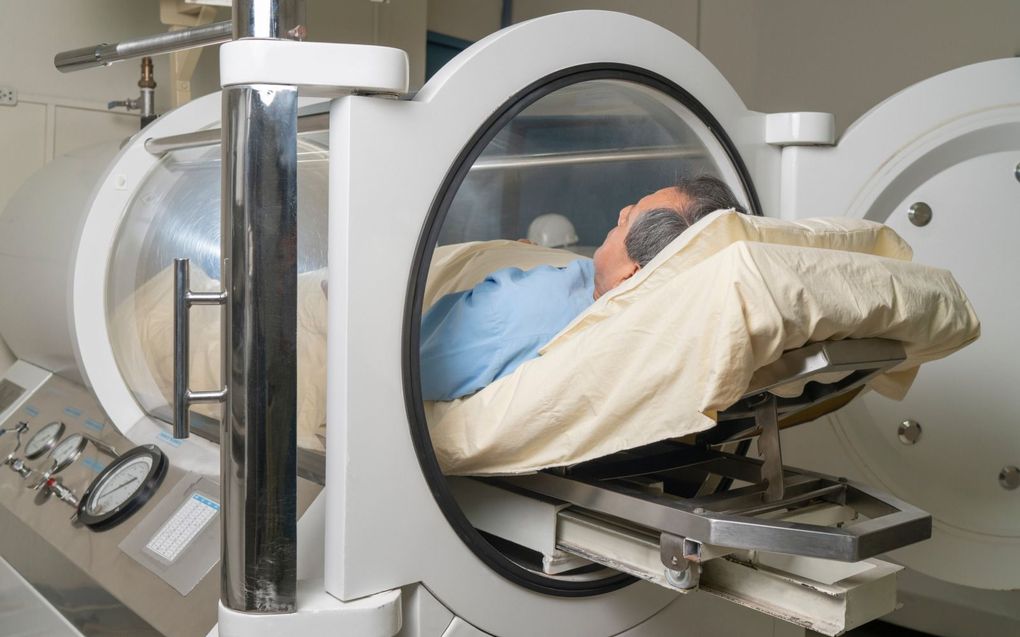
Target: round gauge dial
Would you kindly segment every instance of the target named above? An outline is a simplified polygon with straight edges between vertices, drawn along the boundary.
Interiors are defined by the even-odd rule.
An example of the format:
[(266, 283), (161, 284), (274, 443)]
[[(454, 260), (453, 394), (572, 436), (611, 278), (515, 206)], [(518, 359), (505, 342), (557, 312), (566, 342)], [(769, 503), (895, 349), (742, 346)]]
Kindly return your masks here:
[(82, 453), (87, 443), (86, 439), (81, 434), (75, 433), (65, 438), (54, 447), (50, 455), (53, 463), (48, 475), (56, 474), (74, 462)]
[(52, 449), (65, 430), (65, 425), (61, 422), (51, 422), (34, 434), (26, 444), (24, 453), (26, 459), (32, 460), (40, 457)]
[(116, 526), (142, 507), (152, 496), (164, 478), (169, 464), (163, 452), (155, 445), (143, 445), (126, 452), (105, 468), (93, 481), (82, 496), (78, 508), (78, 519), (92, 530), (101, 531)]

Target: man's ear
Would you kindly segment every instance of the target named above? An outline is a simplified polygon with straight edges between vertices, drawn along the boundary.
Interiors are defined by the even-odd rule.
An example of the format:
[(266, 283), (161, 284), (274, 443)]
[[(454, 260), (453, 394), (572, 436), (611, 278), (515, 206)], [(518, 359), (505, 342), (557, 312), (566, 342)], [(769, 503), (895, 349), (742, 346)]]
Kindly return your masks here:
[(621, 278), (619, 283), (626, 281), (639, 271), (640, 267), (636, 261), (630, 260), (628, 264), (627, 269), (621, 271)]

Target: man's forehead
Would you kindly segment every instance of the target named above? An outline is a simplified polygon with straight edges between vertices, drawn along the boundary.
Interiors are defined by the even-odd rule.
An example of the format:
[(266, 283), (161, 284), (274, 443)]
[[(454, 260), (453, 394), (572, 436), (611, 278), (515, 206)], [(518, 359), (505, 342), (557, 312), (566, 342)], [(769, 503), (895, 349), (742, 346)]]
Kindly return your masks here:
[(679, 209), (685, 206), (689, 202), (689, 198), (686, 194), (674, 187), (667, 187), (650, 194), (640, 199), (636, 205), (636, 209), (641, 212), (658, 208), (668, 208)]

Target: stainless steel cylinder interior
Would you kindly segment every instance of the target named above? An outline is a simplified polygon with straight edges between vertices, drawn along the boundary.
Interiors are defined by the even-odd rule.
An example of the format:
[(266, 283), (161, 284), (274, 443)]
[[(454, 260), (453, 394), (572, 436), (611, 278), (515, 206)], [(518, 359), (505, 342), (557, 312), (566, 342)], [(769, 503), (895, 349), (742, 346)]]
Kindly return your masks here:
[[(228, 389), (221, 434), (222, 539), (222, 604), (235, 611), (267, 613), (294, 612), (296, 603), (296, 530), (297, 364), (296, 341), (297, 267), (297, 88), (290, 85), (229, 86), (223, 93), (222, 271), (228, 299), (224, 308), (222, 374)], [(233, 7), (235, 37), (282, 37), (293, 27), (303, 5), (299, 0), (234, 0)]]

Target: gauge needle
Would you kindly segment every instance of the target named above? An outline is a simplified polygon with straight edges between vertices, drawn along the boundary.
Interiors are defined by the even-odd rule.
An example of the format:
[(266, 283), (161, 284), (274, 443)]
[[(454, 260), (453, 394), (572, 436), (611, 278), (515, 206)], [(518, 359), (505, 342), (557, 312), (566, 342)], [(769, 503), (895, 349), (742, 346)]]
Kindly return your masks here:
[(120, 490), (138, 481), (139, 479), (138, 477), (134, 477), (113, 489), (103, 494), (103, 497), (106, 498)]

